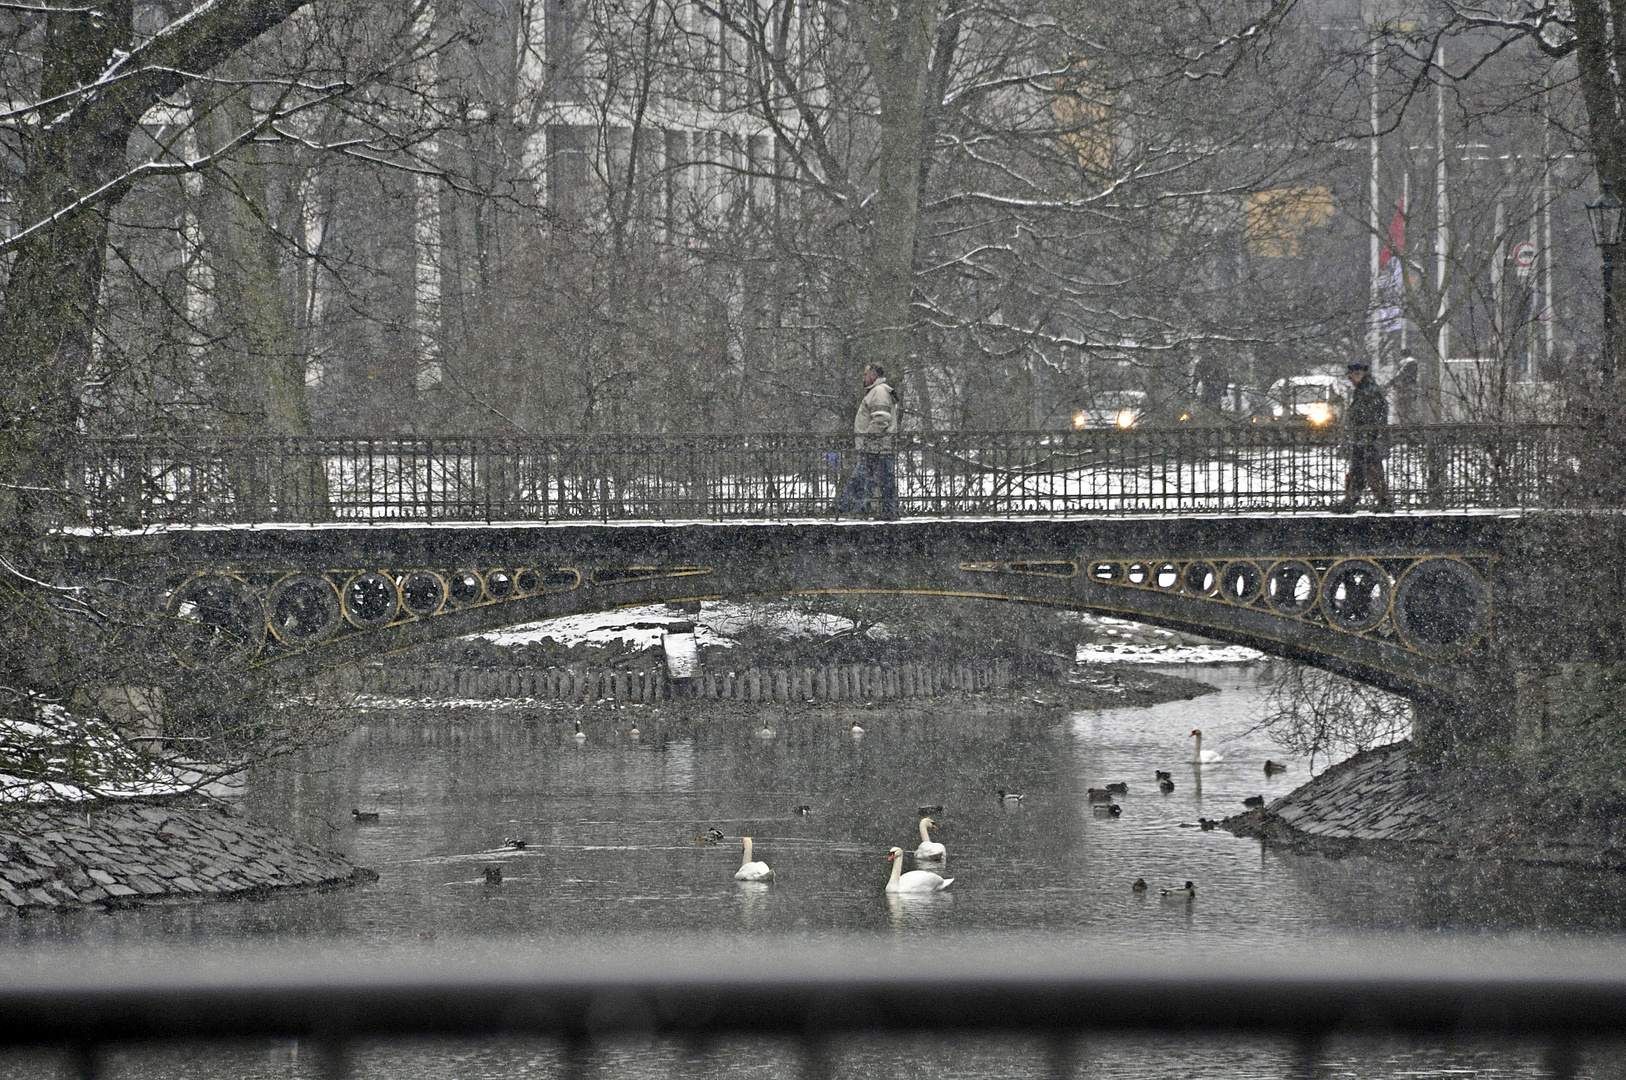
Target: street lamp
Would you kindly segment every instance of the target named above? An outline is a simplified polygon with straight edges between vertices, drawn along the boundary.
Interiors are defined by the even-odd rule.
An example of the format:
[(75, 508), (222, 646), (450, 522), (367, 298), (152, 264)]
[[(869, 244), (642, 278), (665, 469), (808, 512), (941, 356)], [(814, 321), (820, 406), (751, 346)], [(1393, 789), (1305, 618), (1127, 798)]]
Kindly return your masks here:
[(1613, 376), (1616, 364), (1616, 346), (1614, 320), (1614, 274), (1616, 254), (1622, 241), (1626, 239), (1626, 205), (1617, 197), (1608, 181), (1600, 179), (1600, 198), (1586, 207), (1594, 238), (1602, 254), (1605, 359), (1602, 368), (1605, 379)]

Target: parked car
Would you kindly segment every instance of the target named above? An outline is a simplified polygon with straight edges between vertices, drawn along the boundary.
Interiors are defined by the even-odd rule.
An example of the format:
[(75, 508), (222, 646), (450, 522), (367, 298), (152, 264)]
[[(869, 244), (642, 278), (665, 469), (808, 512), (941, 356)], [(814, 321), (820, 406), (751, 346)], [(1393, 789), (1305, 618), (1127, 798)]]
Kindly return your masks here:
[(1145, 418), (1148, 408), (1146, 392), (1138, 390), (1100, 391), (1086, 403), (1075, 409), (1072, 420), (1073, 426), (1078, 429), (1093, 428), (1119, 428), (1126, 429), (1134, 427)]
[(1329, 374), (1309, 374), (1282, 379), (1272, 384), (1268, 394), (1272, 420), (1305, 422), (1317, 426), (1329, 423), (1341, 414), (1348, 401), (1350, 387), (1347, 382)]

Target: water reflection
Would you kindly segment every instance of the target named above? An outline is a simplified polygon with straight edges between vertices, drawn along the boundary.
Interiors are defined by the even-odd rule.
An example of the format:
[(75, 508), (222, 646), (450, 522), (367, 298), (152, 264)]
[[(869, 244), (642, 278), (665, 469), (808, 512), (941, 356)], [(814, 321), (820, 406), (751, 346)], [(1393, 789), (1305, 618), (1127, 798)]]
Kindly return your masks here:
[(940, 929), (952, 929), (949, 919), (954, 903), (954, 895), (951, 890), (931, 893), (887, 893), (885, 897), (890, 916), (890, 926), (895, 932), (904, 930), (927, 933)]
[[(1288, 760), (1288, 773), (1266, 776), (1262, 764), (1281, 752), (1249, 729), (1264, 699), (1248, 673), (1212, 672), (1221, 693), (1156, 707), (994, 715), (959, 714), (945, 700), (911, 712), (773, 709), (774, 740), (758, 739), (763, 717), (627, 711), (581, 716), (586, 741), (576, 745), (574, 714), (447, 716), (400, 711), (375, 713), (344, 743), (253, 774), (244, 813), (350, 855), (381, 874), (377, 884), (334, 892), (274, 896), (260, 902), (50, 916), (0, 923), (0, 941), (231, 938), (244, 934), (335, 936), (377, 946), (479, 935), (533, 943), (557, 935), (741, 931), (755, 933), (1042, 931), (1066, 939), (1137, 947), (1162, 940), (1261, 947), (1330, 931), (1381, 929), (1621, 931), (1626, 907), (1613, 874), (1554, 868), (1307, 858), (1195, 827), (1199, 819), (1239, 812), (1244, 797), (1282, 794), (1308, 777), (1304, 761)], [(883, 892), (888, 868), (878, 852), (919, 844), (920, 807), (936, 808), (956, 884), (928, 907), (890, 901)], [(777, 877), (769, 889), (744, 890), (733, 878), (747, 834)], [(1157, 890), (1195, 880), (1198, 894), (1189, 904), (1150, 903), (1129, 888), (1138, 877)], [(1096, 818), (1083, 793), (1118, 781), (1123, 816)], [(1192, 768), (1190, 731), (1199, 726), (1224, 762)], [(357, 806), (380, 813), (377, 822), (358, 823), (349, 812)], [(1155, 771), (1172, 771), (1174, 792), (1159, 791)], [(694, 842), (713, 828), (728, 838), (716, 845)], [(484, 882), (486, 866), (502, 867), (501, 885)], [(1021, 803), (996, 798), (1000, 788), (1026, 795)], [(526, 839), (524, 851), (503, 847), (505, 837)], [(867, 731), (859, 742), (849, 732), (856, 718)]]
[(736, 882), (735, 891), (740, 903), (735, 928), (748, 931), (757, 931), (771, 929), (771, 912), (769, 906), (773, 885), (767, 882)]
[[(1171, 1037), (1103, 1036), (1076, 1039), (1032, 1036), (948, 1035), (840, 1035), (807, 1043), (788, 1039), (720, 1039), (703, 1041), (623, 1037), (564, 1045), (547, 1039), (511, 1037), (482, 1040), (393, 1040), (355, 1045), (342, 1058), (343, 1073), (361, 1080), (510, 1080), (518, 1076), (534, 1080), (649, 1080), (725, 1076), (738, 1080), (779, 1080), (800, 1075), (838, 1080), (892, 1080), (897, 1077), (934, 1076), (1012, 1080), (1059, 1080), (1066, 1077), (1161, 1080), (1171, 1077), (1277, 1080), (1296, 1077), (1414, 1080), (1421, 1077), (1536, 1078), (1550, 1075), (1551, 1048), (1526, 1042), (1466, 1039), (1441, 1045), (1396, 1038), (1337, 1037), (1318, 1044), (1238, 1036)], [(149, 1047), (115, 1046), (100, 1061), (99, 1075), (111, 1080), (160, 1076), (177, 1080), (318, 1080), (331, 1074), (332, 1048), (287, 1040)], [(70, 1052), (0, 1050), (0, 1079), (49, 1080), (74, 1074), (77, 1063)], [(1584, 1039), (1573, 1044), (1575, 1076), (1601, 1079), (1618, 1075), (1622, 1045)]]
[[(773, 739), (758, 738), (763, 718), (636, 713), (583, 717), (584, 741), (574, 740), (574, 719), (376, 713), (344, 743), (253, 774), (243, 811), (379, 870), (379, 882), (356, 889), (274, 896), (261, 901), (0, 920), (0, 941), (133, 947), (182, 939), (207, 947), (257, 936), (327, 941), (434, 957), (443, 950), (543, 946), (567, 937), (726, 934), (771, 960), (774, 938), (875, 934), (923, 947), (978, 931), (1038, 932), (1052, 948), (1107, 944), (1129, 950), (1274, 949), (1296, 939), (1335, 944), (1339, 931), (1558, 931), (1615, 935), (1626, 929), (1626, 903), (1613, 873), (1487, 864), (1399, 863), (1299, 856), (1196, 827), (1199, 819), (1237, 812), (1246, 796), (1282, 794), (1308, 778), (1304, 761), (1267, 776), (1262, 763), (1281, 751), (1248, 731), (1264, 702), (1248, 673), (1205, 672), (1223, 692), (1161, 707), (998, 715), (957, 714), (949, 701), (904, 714), (816, 709), (772, 716)], [(351, 1062), (356, 1077), (584, 1076), (589, 1077), (788, 1076), (822, 1054), (833, 1077), (955, 1076), (1284, 1077), (1303, 1067), (1297, 1047), (1259, 1039), (933, 1039), (836, 1038), (824, 1044), (584, 1045), (574, 1052), (537, 1040), (358, 1048)], [(1437, 1047), (1353, 1039), (1324, 1046), (1319, 1076), (1535, 1075), (1540, 1054), (1507, 1045)], [(313, 1077), (321, 1074), (309, 1047), (118, 1051), (104, 1076)], [(940, 823), (950, 858), (930, 868), (956, 880), (945, 894), (885, 894), (888, 847), (917, 845), (922, 806)], [(745, 835), (776, 872), (773, 884), (733, 881)], [(56, 1057), (0, 1055), (0, 1079), (56, 1075)], [(1095, 817), (1084, 792), (1123, 781), (1122, 817)], [(1199, 726), (1226, 761), (1196, 768), (1187, 733)], [(1583, 1059), (1605, 1066), (1619, 1054), (1583, 1051)], [(1195, 897), (1161, 898), (1192, 879)], [(380, 815), (364, 825), (349, 814), (358, 805)], [(1160, 792), (1155, 771), (1170, 771), (1176, 788)], [(995, 797), (1000, 788), (1026, 795), (1021, 803)], [(695, 843), (715, 828), (726, 840)]]

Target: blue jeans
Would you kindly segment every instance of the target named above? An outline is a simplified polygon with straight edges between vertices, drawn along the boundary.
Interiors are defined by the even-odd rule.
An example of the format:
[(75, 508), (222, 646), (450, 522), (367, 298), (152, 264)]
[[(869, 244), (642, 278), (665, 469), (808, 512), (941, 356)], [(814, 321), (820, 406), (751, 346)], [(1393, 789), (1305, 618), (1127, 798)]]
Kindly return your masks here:
[(891, 519), (898, 516), (895, 470), (895, 455), (890, 453), (861, 452), (849, 484), (839, 498), (838, 506), (842, 513), (869, 511), (874, 500), (879, 497), (881, 505), (880, 515)]

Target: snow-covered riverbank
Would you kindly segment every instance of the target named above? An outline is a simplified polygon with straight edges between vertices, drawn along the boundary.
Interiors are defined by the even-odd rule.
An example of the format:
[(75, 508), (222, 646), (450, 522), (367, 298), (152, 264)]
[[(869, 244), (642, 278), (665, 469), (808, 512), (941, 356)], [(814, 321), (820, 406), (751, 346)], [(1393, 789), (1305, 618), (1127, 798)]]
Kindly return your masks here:
[(1080, 613), (1081, 635), (1076, 654), (1077, 662), (1084, 663), (1191, 664), (1239, 664), (1255, 662), (1264, 659), (1264, 654), (1244, 646), (1224, 644), (1184, 633), (1107, 616)]
[[(675, 612), (657, 604), (530, 623), (480, 635), (481, 640), (500, 647), (515, 648), (550, 640), (566, 648), (580, 645), (619, 646), (633, 652), (660, 646), (663, 635), (672, 624), (693, 622), (697, 644), (704, 648), (732, 649), (747, 630), (770, 635), (787, 644), (817, 642), (854, 629), (853, 621), (834, 614), (808, 613), (786, 605), (750, 605), (733, 602), (707, 602), (698, 616)], [(1089, 612), (1069, 613), (1075, 621), (1078, 663), (1194, 664), (1248, 664), (1264, 657), (1256, 650)], [(892, 639), (894, 633), (884, 622), (866, 630), (866, 637), (882, 641)]]

